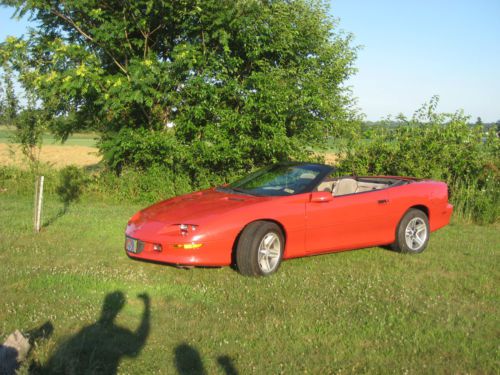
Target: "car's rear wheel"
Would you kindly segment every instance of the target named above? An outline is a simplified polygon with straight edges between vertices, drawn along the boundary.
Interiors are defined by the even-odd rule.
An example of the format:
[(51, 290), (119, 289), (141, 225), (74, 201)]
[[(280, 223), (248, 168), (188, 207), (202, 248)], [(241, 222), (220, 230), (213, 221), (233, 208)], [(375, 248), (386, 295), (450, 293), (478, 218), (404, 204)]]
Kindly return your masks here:
[(236, 249), (236, 266), (241, 274), (249, 276), (266, 276), (276, 272), (280, 265), (283, 256), (284, 244), (284, 236), (279, 226), (272, 222), (264, 221), (256, 221), (246, 226), (239, 238)]
[(392, 248), (403, 253), (420, 253), (424, 251), (428, 244), (430, 231), (428, 219), (427, 215), (422, 211), (418, 209), (409, 209), (401, 220), (396, 231), (396, 241), (392, 244)]

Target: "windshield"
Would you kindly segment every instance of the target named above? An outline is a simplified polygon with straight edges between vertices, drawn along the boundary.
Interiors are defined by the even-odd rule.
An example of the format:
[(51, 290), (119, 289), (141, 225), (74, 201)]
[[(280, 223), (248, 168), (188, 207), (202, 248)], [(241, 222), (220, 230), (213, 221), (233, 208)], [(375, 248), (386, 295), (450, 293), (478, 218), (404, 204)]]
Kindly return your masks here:
[(327, 173), (331, 172), (332, 168), (324, 165), (316, 164), (276, 164), (255, 172), (223, 188), (225, 190), (231, 190), (246, 194), (262, 196), (284, 196), (298, 194), (310, 191)]

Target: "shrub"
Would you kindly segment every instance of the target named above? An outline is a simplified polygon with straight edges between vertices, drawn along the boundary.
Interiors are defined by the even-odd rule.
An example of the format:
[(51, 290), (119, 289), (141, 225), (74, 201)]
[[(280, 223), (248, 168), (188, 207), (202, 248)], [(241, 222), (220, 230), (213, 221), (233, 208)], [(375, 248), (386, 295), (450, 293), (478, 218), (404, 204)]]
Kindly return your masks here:
[(451, 199), (458, 213), (464, 217), (479, 222), (495, 222), (499, 216), (499, 185), (500, 181), (499, 166), (499, 139), (491, 135), (488, 137), (481, 127), (470, 127), (467, 123), (468, 118), (459, 112), (454, 114), (439, 114), (434, 111), (438, 99), (433, 99), (429, 104), (424, 106), (409, 120), (401, 116), (399, 126), (393, 129), (378, 129), (373, 131), (371, 141), (360, 140), (351, 144), (340, 154), (339, 173), (352, 173), (360, 175), (373, 174), (403, 175), (442, 180), (449, 184), (452, 194)]
[(145, 171), (127, 168), (122, 170), (120, 177), (109, 171), (104, 171), (94, 176), (92, 181), (88, 187), (88, 192), (102, 197), (106, 199), (112, 199), (119, 202), (132, 202), (151, 203), (177, 195), (183, 194), (193, 190), (189, 180), (185, 175), (175, 173), (167, 167), (154, 166)]
[(36, 177), (40, 175), (45, 176), (44, 187), (44, 193), (51, 193), (55, 192), (58, 173), (56, 170), (45, 164), (40, 164), (37, 174), (32, 170), (25, 170), (11, 166), (0, 166), (0, 191), (4, 190), (9, 193), (32, 196), (34, 192)]
[(110, 170), (117, 171), (119, 175), (140, 173), (144, 172), (145, 176), (154, 175), (159, 173), (170, 181), (181, 180), (195, 188), (200, 188), (228, 181), (247, 172), (256, 167), (291, 158), (304, 160), (311, 159), (313, 154), (305, 150), (304, 145), (299, 145), (297, 139), (287, 137), (282, 134), (269, 134), (262, 139), (251, 139), (242, 135), (238, 137), (225, 134), (229, 129), (212, 129), (205, 139), (196, 139), (188, 144), (180, 142), (176, 137), (174, 129), (157, 130), (135, 129), (124, 128), (117, 133), (101, 141), (100, 146), (104, 153), (104, 158)]

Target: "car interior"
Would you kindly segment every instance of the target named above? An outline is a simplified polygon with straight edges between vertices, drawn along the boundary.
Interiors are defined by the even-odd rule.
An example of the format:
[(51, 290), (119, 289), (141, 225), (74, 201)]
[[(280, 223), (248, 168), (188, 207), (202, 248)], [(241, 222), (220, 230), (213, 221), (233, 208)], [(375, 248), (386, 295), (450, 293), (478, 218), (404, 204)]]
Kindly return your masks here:
[(322, 191), (331, 192), (333, 196), (339, 196), (359, 193), (372, 191), (386, 188), (393, 186), (407, 183), (407, 181), (392, 178), (370, 177), (359, 177), (347, 176), (349, 177), (331, 178), (327, 178), (324, 180), (317, 186), (316, 191)]

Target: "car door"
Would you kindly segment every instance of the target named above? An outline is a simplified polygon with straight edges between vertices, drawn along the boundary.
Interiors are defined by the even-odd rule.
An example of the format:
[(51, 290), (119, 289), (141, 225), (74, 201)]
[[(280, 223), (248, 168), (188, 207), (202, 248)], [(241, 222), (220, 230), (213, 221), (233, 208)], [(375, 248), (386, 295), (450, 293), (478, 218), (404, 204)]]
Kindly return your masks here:
[(390, 211), (390, 204), (387, 189), (336, 196), (328, 202), (306, 202), (306, 248), (308, 253), (318, 253), (332, 251), (337, 251), (389, 243), (394, 229), (386, 219)]

